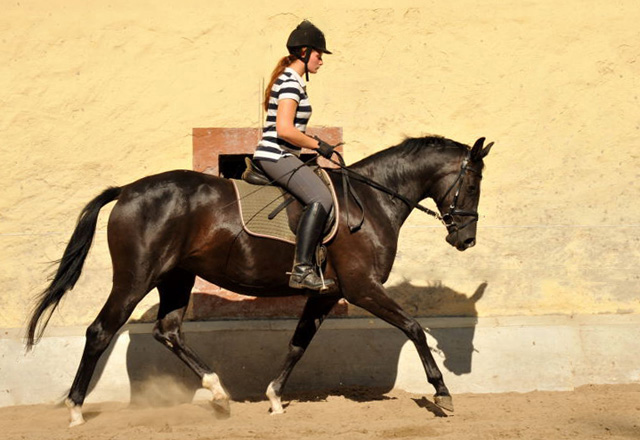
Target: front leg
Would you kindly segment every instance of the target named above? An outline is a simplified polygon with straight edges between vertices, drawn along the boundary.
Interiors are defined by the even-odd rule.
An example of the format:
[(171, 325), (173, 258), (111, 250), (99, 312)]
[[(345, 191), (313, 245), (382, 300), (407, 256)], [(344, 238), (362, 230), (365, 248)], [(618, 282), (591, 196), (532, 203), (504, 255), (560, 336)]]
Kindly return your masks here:
[(346, 298), (349, 302), (362, 308), (404, 332), (409, 339), (414, 343), (424, 367), (428, 381), (435, 389), (435, 403), (442, 408), (452, 412), (453, 408), (452, 398), (444, 382), (442, 374), (433, 357), (427, 342), (424, 330), (419, 323), (405, 312), (397, 303), (387, 296), (385, 289), (380, 283), (372, 282), (363, 285), (361, 281), (359, 286), (354, 285), (353, 289), (346, 289), (343, 283), (343, 289)]
[(281, 372), (269, 385), (266, 394), (272, 404), (271, 414), (282, 414), (284, 411), (281, 401), (282, 392), (287, 381), (293, 369), (304, 353), (323, 321), (340, 298), (336, 296), (322, 295), (315, 296), (311, 295), (308, 299), (294, 334), (289, 344), (289, 351), (286, 358)]

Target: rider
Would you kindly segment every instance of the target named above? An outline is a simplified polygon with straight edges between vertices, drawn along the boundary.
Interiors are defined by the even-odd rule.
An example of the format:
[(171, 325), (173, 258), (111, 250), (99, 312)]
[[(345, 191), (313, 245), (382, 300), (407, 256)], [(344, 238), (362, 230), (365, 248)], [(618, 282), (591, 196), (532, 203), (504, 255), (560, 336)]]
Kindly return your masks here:
[(316, 248), (322, 237), (324, 226), (332, 206), (332, 199), (330, 191), (318, 176), (298, 158), (303, 148), (310, 149), (325, 157), (332, 157), (333, 147), (306, 135), (305, 131), (312, 111), (306, 90), (306, 85), (303, 75), (309, 80), (309, 73), (315, 74), (323, 64), (323, 55), (332, 53), (326, 49), (325, 37), (321, 30), (305, 19), (291, 33), (287, 42), (288, 55), (280, 60), (272, 74), (270, 82), (265, 91), (264, 106), (266, 113), (266, 122), (261, 139), (255, 152), (253, 158), (268, 176), (290, 192), (305, 206), (298, 224), (294, 262), (289, 283), (289, 287), (317, 290), (322, 290), (334, 284), (334, 280), (323, 279), (316, 273), (313, 259)]

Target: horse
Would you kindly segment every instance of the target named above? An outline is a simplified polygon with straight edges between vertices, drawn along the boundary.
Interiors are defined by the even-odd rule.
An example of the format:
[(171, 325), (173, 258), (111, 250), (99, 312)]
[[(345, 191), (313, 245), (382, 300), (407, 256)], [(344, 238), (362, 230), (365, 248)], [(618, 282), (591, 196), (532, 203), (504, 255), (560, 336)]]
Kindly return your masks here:
[[(425, 210), (441, 220), (447, 229), (446, 241), (461, 252), (475, 245), (483, 161), (494, 143), (485, 146), (482, 137), (471, 147), (443, 137), (429, 136), (406, 139), (397, 145), (373, 154), (347, 167), (329, 172), (339, 198), (338, 231), (326, 249), (325, 276), (337, 280), (333, 290), (321, 293), (289, 288), (286, 272), (292, 267), (293, 245), (284, 242), (250, 235), (244, 231), (232, 182), (224, 178), (187, 170), (174, 170), (146, 177), (124, 186), (107, 188), (84, 207), (50, 284), (38, 297), (28, 324), (26, 346), (28, 351), (39, 341), (51, 316), (66, 292), (76, 284), (92, 243), (100, 210), (109, 203), (117, 200), (108, 219), (107, 234), (113, 270), (112, 289), (98, 316), (87, 328), (85, 345), (78, 369), (65, 402), (70, 412), (70, 427), (84, 423), (82, 407), (96, 364), (140, 301), (155, 287), (159, 293), (159, 308), (153, 336), (182, 360), (212, 393), (212, 405), (216, 411), (228, 415), (230, 397), (216, 373), (185, 342), (181, 327), (196, 275), (227, 290), (256, 297), (303, 295), (308, 297), (292, 338), (279, 375), (271, 381), (266, 392), (273, 415), (284, 412), (281, 400), (286, 382), (325, 318), (341, 297), (401, 330), (415, 344), (429, 383), (435, 388), (434, 402), (441, 408), (453, 412), (452, 398), (428, 345), (423, 328), (386, 294), (383, 285), (388, 278), (396, 255), (400, 228), (414, 208)], [(355, 203), (348, 204), (349, 191), (344, 191), (344, 174), (350, 175), (351, 189), (360, 198), (362, 213)], [(360, 228), (348, 228), (346, 219), (363, 213), (364, 221)], [(432, 197), (439, 212), (431, 211), (418, 203)]]

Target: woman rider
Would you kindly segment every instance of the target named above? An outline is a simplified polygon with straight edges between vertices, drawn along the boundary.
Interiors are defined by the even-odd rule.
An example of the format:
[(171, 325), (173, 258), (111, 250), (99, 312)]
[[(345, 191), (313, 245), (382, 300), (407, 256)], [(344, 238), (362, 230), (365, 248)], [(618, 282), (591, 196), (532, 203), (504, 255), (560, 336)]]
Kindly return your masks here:
[(322, 290), (334, 284), (333, 280), (323, 280), (316, 272), (313, 261), (315, 250), (322, 236), (325, 222), (332, 206), (332, 199), (330, 191), (318, 176), (299, 159), (302, 148), (311, 149), (326, 157), (330, 157), (333, 151), (333, 147), (307, 136), (305, 130), (312, 111), (306, 91), (305, 75), (307, 82), (309, 73), (315, 74), (323, 64), (323, 54), (332, 54), (327, 50), (324, 34), (310, 22), (305, 20), (292, 31), (287, 42), (289, 55), (281, 59), (274, 70), (269, 84), (265, 91), (264, 107), (267, 115), (262, 137), (254, 154), (254, 160), (270, 178), (289, 191), (305, 206), (298, 225), (293, 268), (289, 282), (290, 287), (317, 290)]

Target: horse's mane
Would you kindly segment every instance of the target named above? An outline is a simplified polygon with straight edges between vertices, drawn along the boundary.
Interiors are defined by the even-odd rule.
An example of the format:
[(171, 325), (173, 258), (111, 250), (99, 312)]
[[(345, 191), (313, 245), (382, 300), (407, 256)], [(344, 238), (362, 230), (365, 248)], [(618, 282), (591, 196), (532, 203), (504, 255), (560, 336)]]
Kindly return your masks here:
[(417, 138), (408, 138), (399, 144), (373, 154), (349, 166), (351, 170), (368, 177), (378, 182), (393, 188), (397, 187), (400, 183), (415, 179), (416, 175), (425, 165), (429, 165), (448, 160), (456, 155), (469, 152), (468, 146), (440, 136), (428, 136)]
[(464, 151), (468, 151), (469, 147), (465, 145), (444, 137), (438, 136), (428, 136), (416, 138), (407, 138), (399, 144), (375, 153), (351, 165), (350, 168), (357, 169), (364, 169), (377, 164), (391, 159), (396, 160), (407, 158), (411, 159), (416, 157), (416, 155), (423, 155), (427, 152), (433, 152), (446, 149), (455, 149)]

